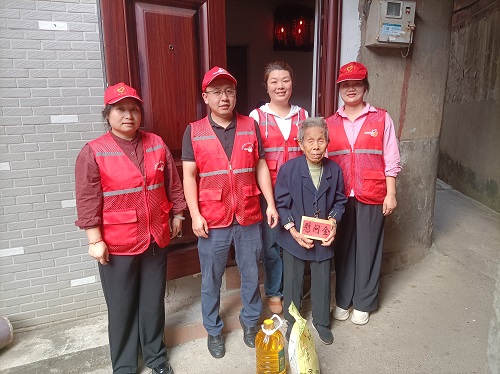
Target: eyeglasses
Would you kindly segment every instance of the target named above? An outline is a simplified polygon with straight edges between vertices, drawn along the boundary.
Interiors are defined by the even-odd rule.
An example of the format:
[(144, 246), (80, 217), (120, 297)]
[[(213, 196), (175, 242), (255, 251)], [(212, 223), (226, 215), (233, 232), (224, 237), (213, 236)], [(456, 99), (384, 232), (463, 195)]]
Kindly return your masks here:
[(222, 97), (223, 93), (224, 94), (228, 97), (233, 97), (235, 96), (237, 91), (234, 89), (228, 89), (224, 90), (220, 90), (210, 91), (206, 91), (207, 94), (212, 94), (216, 96), (217, 97)]

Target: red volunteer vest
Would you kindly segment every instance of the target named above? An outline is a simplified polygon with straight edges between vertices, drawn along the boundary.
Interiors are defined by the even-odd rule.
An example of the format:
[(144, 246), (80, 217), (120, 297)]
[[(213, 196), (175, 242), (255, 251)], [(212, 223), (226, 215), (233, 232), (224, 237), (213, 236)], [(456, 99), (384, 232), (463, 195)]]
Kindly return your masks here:
[(166, 196), (164, 182), (164, 172), (166, 156), (165, 145), (161, 138), (154, 134), (140, 131), (144, 150), (144, 164), (145, 178), (125, 154), (109, 133), (89, 143), (94, 153), (95, 159), (99, 167), (103, 192), (103, 207), (101, 232), (111, 254), (120, 255), (132, 255), (144, 252), (149, 247), (151, 235), (161, 248), (168, 245), (170, 240), (169, 214), (172, 204)]
[(276, 122), (274, 115), (261, 111), (263, 110), (257, 109), (259, 116), (259, 126), (265, 152), (265, 157), (270, 173), (273, 187), (275, 186), (277, 174), (282, 165), (289, 160), (298, 157), (302, 154), (297, 138), (298, 129), (302, 121), (306, 118), (305, 111), (302, 107), (299, 112), (292, 116), (292, 122), (291, 131), (287, 141), (285, 140)]
[(328, 125), (330, 142), (327, 149), (328, 157), (339, 164), (343, 172), (345, 187), (345, 195), (349, 197), (352, 189), (355, 196), (360, 202), (368, 204), (382, 204), (387, 193), (385, 171), (385, 164), (383, 154), (383, 142), (386, 111), (377, 107), (377, 112), (369, 112), (352, 149), (345, 132), (341, 116), (336, 113), (325, 121)]
[(255, 168), (259, 159), (257, 137), (255, 133), (254, 119), (237, 114), (236, 131), (231, 160), (228, 159), (221, 144), (212, 128), (207, 117), (191, 124), (191, 139), (199, 177), (199, 206), (200, 212), (207, 222), (209, 228), (220, 228), (227, 227), (232, 224), (234, 215), (239, 224), (244, 226), (259, 222), (262, 218), (259, 200), (260, 191), (257, 186)]

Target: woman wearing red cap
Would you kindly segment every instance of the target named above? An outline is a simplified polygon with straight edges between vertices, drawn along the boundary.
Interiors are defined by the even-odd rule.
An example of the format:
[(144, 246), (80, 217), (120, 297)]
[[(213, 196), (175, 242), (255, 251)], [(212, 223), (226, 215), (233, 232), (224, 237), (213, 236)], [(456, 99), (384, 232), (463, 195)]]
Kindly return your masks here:
[(105, 107), (102, 114), (110, 128), (109, 132), (85, 145), (78, 156), (75, 167), (76, 200), (78, 217), (76, 225), (85, 230), (89, 244), (88, 254), (98, 261), (99, 273), (108, 311), (108, 329), (113, 373), (136, 373), (138, 369), (138, 348), (140, 348), (144, 362), (156, 374), (173, 374), (172, 369), (166, 357), (166, 348), (163, 342), (164, 322), (164, 299), (166, 284), (166, 247), (172, 237), (180, 234), (183, 212), (187, 207), (183, 194), (181, 182), (170, 151), (160, 137), (151, 133), (139, 131), (143, 114), (142, 101), (135, 89), (122, 83), (107, 88), (104, 97)]
[(397, 206), (396, 195), (396, 178), (401, 169), (398, 144), (392, 119), (386, 111), (372, 106), (364, 100), (364, 94), (369, 90), (368, 71), (362, 63), (351, 62), (341, 67), (338, 79), (339, 91), (344, 104), (335, 114), (327, 119), (331, 140), (327, 150), (328, 156), (342, 167), (345, 185), (345, 193), (348, 198), (344, 215), (339, 225), (335, 251), (336, 287), (336, 307), (334, 313), (334, 318), (342, 321), (348, 319), (352, 308), (351, 322), (361, 325), (368, 323), (370, 312), (377, 309), (378, 289), (383, 250), (384, 228), (384, 218), (392, 213)]
[[(309, 116), (306, 110), (298, 106), (289, 104), (292, 93), (294, 76), (292, 68), (285, 61), (276, 61), (267, 64), (264, 69), (264, 78), (263, 83), (271, 101), (254, 110), (249, 114), (259, 125), (265, 152), (266, 162), (270, 171), (273, 187), (275, 186), (278, 172), (282, 165), (287, 161), (302, 155), (297, 136), (299, 125)], [(280, 254), (281, 250), (276, 241), (278, 227), (271, 229), (265, 220), (262, 224), (263, 238), (263, 262), (265, 270), (265, 293), (269, 309), (273, 313), (282, 313), (282, 299), (283, 294), (282, 282), (283, 274), (283, 262)], [(261, 198), (262, 211), (266, 212), (267, 204)]]

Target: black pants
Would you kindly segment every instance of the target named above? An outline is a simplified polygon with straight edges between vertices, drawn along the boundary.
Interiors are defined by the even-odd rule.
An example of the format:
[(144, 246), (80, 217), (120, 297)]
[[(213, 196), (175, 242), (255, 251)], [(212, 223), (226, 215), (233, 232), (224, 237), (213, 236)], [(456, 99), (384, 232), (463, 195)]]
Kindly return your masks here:
[[(330, 281), (331, 259), (318, 262), (309, 260), (311, 272), (311, 295), (313, 323), (329, 327), (330, 321), (331, 281)], [(298, 258), (283, 250), (284, 276), (284, 316), (287, 321), (294, 323), (295, 319), (289, 314), (288, 309), (292, 301), (299, 311), (301, 305), (303, 290), (303, 285), (304, 273), (306, 261)]]
[(336, 297), (336, 303), (340, 308), (347, 309), (352, 305), (357, 310), (369, 312), (377, 309), (379, 281), (382, 260), (384, 233), (384, 218), (381, 205), (371, 205), (362, 203), (351, 196), (345, 206), (345, 212), (339, 225), (337, 237), (335, 243)]
[(99, 264), (101, 282), (108, 309), (108, 330), (113, 373), (137, 373), (138, 348), (141, 347), (144, 363), (151, 368), (166, 361), (166, 348), (163, 341), (165, 318), (164, 298), (166, 287), (166, 250), (159, 248), (154, 242), (143, 254), (128, 256), (110, 255), (110, 262), (106, 265)]

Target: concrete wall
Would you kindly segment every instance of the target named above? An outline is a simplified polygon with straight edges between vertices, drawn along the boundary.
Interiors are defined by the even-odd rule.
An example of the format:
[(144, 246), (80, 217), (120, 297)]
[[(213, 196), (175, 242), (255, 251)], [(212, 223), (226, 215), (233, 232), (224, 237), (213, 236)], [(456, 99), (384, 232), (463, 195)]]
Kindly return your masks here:
[(100, 114), (104, 84), (96, 0), (37, 1), (1, 1), (0, 3), (0, 42), (2, 59), (0, 67), (0, 100), (2, 116), (0, 122), (0, 315), (8, 316), (15, 329), (75, 318), (102, 312), (105, 308), (96, 263), (88, 256), (85, 235), (75, 226), (74, 173), (74, 160), (85, 142), (101, 135), (104, 128)]
[(448, 79), (440, 144), (439, 165), (438, 176), (456, 189), (500, 212), (500, 1), (486, 1), (476, 0), (470, 1), (456, 0), (452, 29)]
[(414, 41), (408, 58), (402, 58), (400, 49), (378, 48), (365, 48), (364, 42), (367, 1), (360, 0), (359, 7), (361, 21), (362, 39), (359, 60), (368, 66), (371, 89), (366, 99), (373, 105), (385, 108), (394, 120), (397, 135), (400, 141), (401, 162), (403, 169), (397, 180), (397, 191), (398, 207), (394, 215), (386, 221), (386, 235), (383, 271), (387, 272), (413, 263), (424, 255), (431, 244), (432, 224), (438, 156), (439, 137), (443, 110), (448, 63), (449, 47), (453, 0), (434, 1), (430, 0), (417, 0)]

